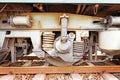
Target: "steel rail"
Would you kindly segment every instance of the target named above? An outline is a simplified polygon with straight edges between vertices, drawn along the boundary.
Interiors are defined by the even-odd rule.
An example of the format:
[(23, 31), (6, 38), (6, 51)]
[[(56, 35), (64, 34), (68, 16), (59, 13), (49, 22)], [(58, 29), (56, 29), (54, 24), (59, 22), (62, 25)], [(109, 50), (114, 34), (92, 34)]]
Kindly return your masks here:
[(106, 72), (110, 73), (115, 72), (120, 72), (120, 66), (68, 66), (62, 67), (48, 66), (42, 66), (40, 67), (0, 67), (0, 74), (11, 74), (9, 73), (16, 74), (32, 74), (41, 73), (45, 74), (48, 73), (99, 73)]

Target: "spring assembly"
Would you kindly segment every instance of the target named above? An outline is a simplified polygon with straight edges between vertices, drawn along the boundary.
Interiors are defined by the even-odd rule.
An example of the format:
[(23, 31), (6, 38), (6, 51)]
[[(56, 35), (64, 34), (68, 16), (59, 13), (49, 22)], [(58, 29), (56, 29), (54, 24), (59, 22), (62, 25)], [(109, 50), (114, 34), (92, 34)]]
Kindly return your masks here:
[(54, 40), (54, 36), (55, 34), (51, 32), (44, 32), (43, 35), (43, 45), (42, 46), (44, 50), (48, 51), (52, 49), (53, 47)]
[(84, 44), (81, 40), (81, 42), (74, 41), (73, 44), (73, 50), (74, 56), (82, 56), (83, 54), (83, 50)]

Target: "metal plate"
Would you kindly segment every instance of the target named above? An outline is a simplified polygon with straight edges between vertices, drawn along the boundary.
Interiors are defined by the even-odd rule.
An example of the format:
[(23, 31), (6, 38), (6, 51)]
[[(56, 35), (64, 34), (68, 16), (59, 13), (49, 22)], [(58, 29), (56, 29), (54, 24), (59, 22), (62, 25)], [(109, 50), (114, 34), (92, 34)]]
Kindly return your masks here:
[(74, 63), (70, 62), (66, 62), (64, 61), (59, 57), (51, 57), (50, 55), (46, 54), (45, 60), (49, 63), (55, 66), (70, 66)]

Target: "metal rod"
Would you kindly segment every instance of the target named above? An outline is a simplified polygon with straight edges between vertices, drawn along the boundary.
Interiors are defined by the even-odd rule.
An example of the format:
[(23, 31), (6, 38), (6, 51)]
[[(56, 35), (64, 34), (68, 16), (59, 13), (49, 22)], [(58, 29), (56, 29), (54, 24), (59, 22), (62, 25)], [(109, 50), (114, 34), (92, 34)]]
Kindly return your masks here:
[(97, 44), (95, 44), (95, 63), (97, 60)]
[(78, 4), (76, 12), (78, 14), (80, 12), (81, 6), (82, 5)]
[(11, 47), (10, 46), (11, 56), (11, 62), (15, 62), (16, 60), (16, 56), (15, 49), (14, 44), (15, 46), (15, 39), (11, 39), (11, 43), (10, 41)]
[(61, 16), (61, 36), (63, 37), (67, 37), (67, 27), (68, 19), (67, 21), (68, 16), (67, 18), (66, 14), (63, 14), (63, 16)]
[(0, 11), (0, 14), (7, 6), (7, 4), (5, 4)]

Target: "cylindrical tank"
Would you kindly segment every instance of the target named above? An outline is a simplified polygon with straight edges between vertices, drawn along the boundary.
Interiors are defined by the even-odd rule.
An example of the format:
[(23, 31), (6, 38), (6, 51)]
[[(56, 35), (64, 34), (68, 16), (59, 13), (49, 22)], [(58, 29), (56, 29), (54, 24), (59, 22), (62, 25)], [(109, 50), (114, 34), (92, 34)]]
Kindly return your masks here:
[(106, 53), (111, 55), (115, 55), (120, 54), (120, 30), (110, 30), (106, 31), (103, 31), (99, 32), (99, 46), (102, 51)]
[(110, 16), (106, 17), (106, 18), (108, 26), (116, 25), (120, 25), (120, 17), (116, 16)]
[(30, 28), (31, 24), (30, 17), (28, 16), (11, 16), (9, 21), (10, 23), (11, 24), (15, 26), (29, 26)]

